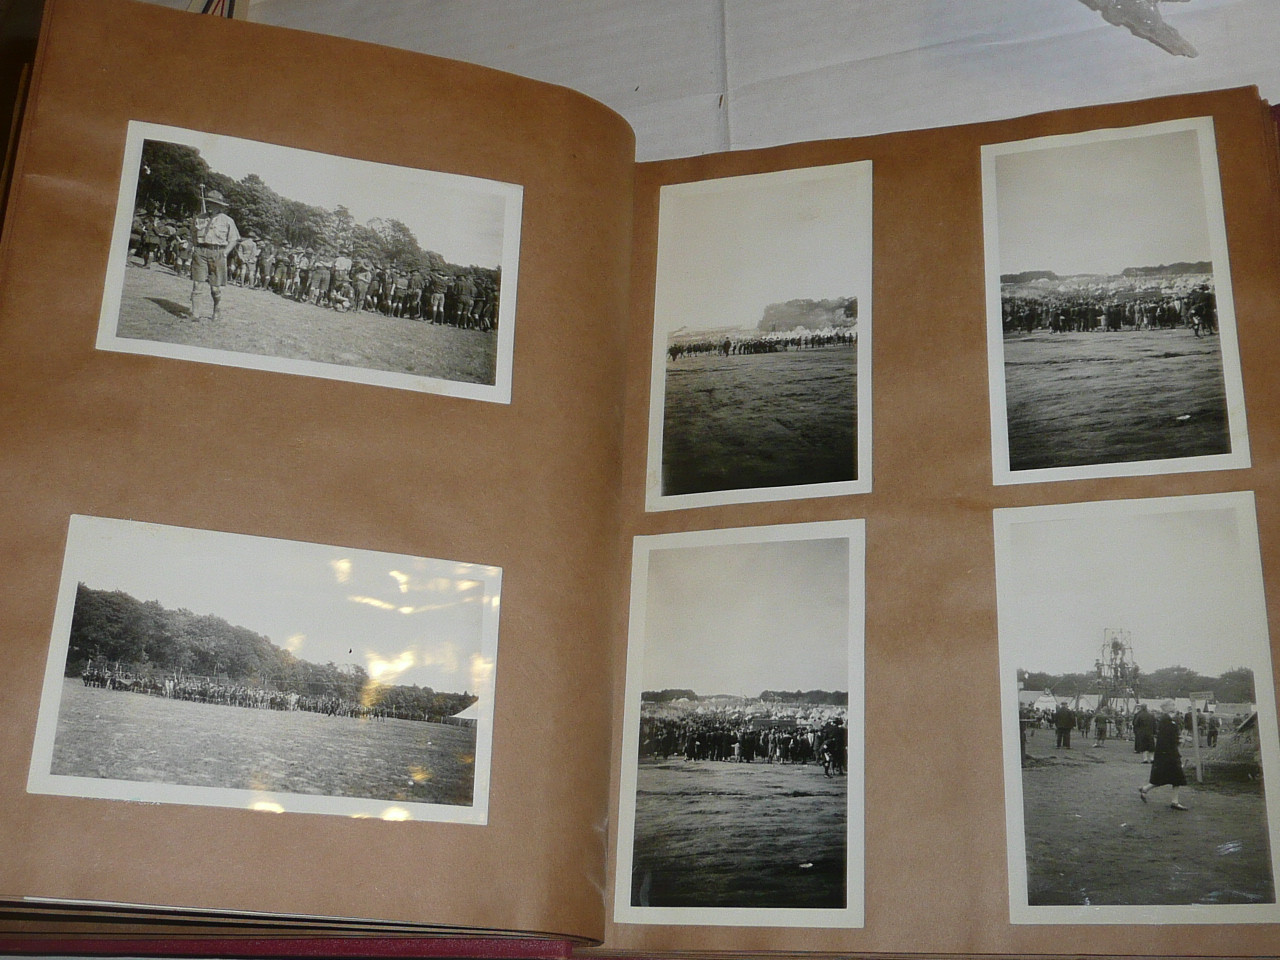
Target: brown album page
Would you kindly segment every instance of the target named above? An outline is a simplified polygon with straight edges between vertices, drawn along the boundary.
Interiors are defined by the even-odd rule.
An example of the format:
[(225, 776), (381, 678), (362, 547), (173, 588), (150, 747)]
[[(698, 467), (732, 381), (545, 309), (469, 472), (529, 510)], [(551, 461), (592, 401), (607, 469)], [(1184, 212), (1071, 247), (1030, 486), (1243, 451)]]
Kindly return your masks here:
[[(1148, 688), (1113, 677), (1109, 738), (1095, 749), (1092, 727), (1070, 753), (1054, 749), (1054, 729), (1035, 728), (1019, 770), (1019, 681), (1028, 670), (1082, 674), (1077, 705), (1097, 704), (1106, 668), (1098, 649), (1113, 635), (1148, 673), (1180, 665), (1214, 676), (1248, 663), (1257, 687), (1233, 727), (1253, 708), (1263, 722), (1262, 766), (1274, 755), (1273, 643), (1265, 625), (1280, 622), (1280, 458), (1276, 155), (1274, 125), (1252, 88), (1060, 112), (1014, 120), (637, 165), (621, 518), (633, 597), (615, 611), (614, 634), (631, 652), (614, 666), (614, 717), (626, 718), (615, 762), (610, 917), (603, 954), (817, 952), (844, 955), (1235, 955), (1276, 953), (1273, 766), (1262, 789), (1191, 783), (1182, 794), (1187, 811), (1171, 810), (1168, 786), (1138, 798), (1150, 768), (1116, 730)], [(814, 490), (773, 463), (816, 454), (775, 426), (794, 395), (819, 389), (801, 365), (852, 347), (811, 337), (856, 328), (856, 431), (842, 440), (847, 471)], [(1113, 406), (1136, 432), (1146, 395), (1159, 398), (1157, 426), (1169, 449), (1042, 462), (1020, 461), (1021, 372), (1034, 360), (1083, 373), (1030, 432), (1034, 440), (1084, 411), (1083, 437), (1101, 436)], [(1121, 350), (1173, 356), (1205, 350), (1227, 381), (1211, 449), (1177, 447), (1201, 413), (1163, 379), (1115, 399), (1099, 371), (1114, 364), (1124, 387), (1144, 374)], [(794, 558), (758, 573), (770, 541), (791, 538), (798, 549), (815, 537), (847, 538), (866, 567), (836, 591), (820, 562)], [(784, 762), (798, 730), (848, 730), (847, 806), (816, 760)], [(1091, 304), (1086, 326), (1057, 332), (1037, 320), (1024, 334), (1000, 323), (1011, 285), (1027, 302)], [(819, 168), (851, 182), (869, 167), (873, 212), (847, 229), (829, 211), (861, 200), (808, 204)], [(1132, 220), (1197, 252), (1186, 259), (1132, 242), (1113, 268), (1084, 260)], [(826, 655), (809, 637), (825, 629), (805, 612), (839, 592), (849, 621), (831, 634), (855, 666), (806, 672)], [(1181, 648), (1176, 623), (1145, 629), (1149, 606), (1183, 612), (1181, 595), (1197, 597), (1196, 635)], [(1242, 533), (1229, 559), (1197, 524), (1211, 514)], [(1219, 327), (1201, 329), (1193, 297), (1216, 280)], [(1033, 204), (1072, 188), (1091, 223)], [(1028, 187), (1005, 170), (1003, 156), (1049, 160)], [(785, 695), (812, 689), (849, 691), (847, 712)], [(789, 362), (793, 379), (761, 401), (741, 381), (763, 381)], [(1210, 261), (1133, 281), (1121, 271), (1182, 260)], [(755, 309), (729, 321), (717, 304), (756, 290)], [(695, 562), (702, 556), (752, 585), (739, 592)], [(1166, 540), (1144, 527), (1155, 510), (1185, 533)], [(847, 272), (829, 283), (812, 264), (838, 257)], [(1018, 553), (1022, 528), (1043, 539), (1041, 552)], [(1147, 313), (1166, 300), (1190, 304), (1190, 315)], [(1165, 176), (1187, 162), (1196, 173), (1167, 188)], [(698, 659), (683, 656), (681, 637), (703, 639)], [(1219, 184), (1225, 236), (1210, 225)], [(716, 729), (734, 738), (717, 764)], [(812, 883), (825, 869), (834, 900)], [(769, 318), (784, 306), (792, 312), (780, 329)], [(805, 231), (824, 222), (830, 244)], [(1093, 568), (1115, 580), (1095, 590)], [(1200, 594), (1201, 581), (1235, 593)], [(1199, 241), (1181, 237), (1195, 219)], [(1070, 665), (1049, 669), (1061, 649)], [(1008, 404), (991, 386), (1004, 378)]]
[[(17, 912), (33, 898), (252, 915), (599, 939), (610, 727), (609, 644), (622, 337), (630, 232), (633, 134), (617, 116), (579, 94), (480, 68), (356, 43), (116, 1), (50, 0), (23, 130), (0, 263), (0, 410), (7, 484), (0, 550), (12, 581), (0, 605), (8, 679), (0, 744), (0, 895)], [(255, 239), (258, 264), (232, 263), (218, 297), (190, 273), (226, 254), (227, 236), (210, 232), (191, 250), (190, 222), (214, 220), (229, 203), (240, 237)], [(113, 615), (150, 621), (154, 640), (125, 651)], [(431, 282), (451, 291), (437, 312), (424, 292)]]
[(1279, 750), (1270, 623), (1280, 622), (1280, 387), (1280, 247), (1275, 125), (1253, 89), (1191, 95), (966, 126), (635, 165), (633, 136), (620, 117), (575, 93), (462, 63), (115, 0), (49, 0), (0, 248), (0, 413), (7, 484), (0, 549), (13, 586), (0, 600), (9, 683), (0, 706), (0, 929), (145, 923), (376, 932), (508, 933), (595, 942), (607, 954), (1253, 955), (1275, 953)]

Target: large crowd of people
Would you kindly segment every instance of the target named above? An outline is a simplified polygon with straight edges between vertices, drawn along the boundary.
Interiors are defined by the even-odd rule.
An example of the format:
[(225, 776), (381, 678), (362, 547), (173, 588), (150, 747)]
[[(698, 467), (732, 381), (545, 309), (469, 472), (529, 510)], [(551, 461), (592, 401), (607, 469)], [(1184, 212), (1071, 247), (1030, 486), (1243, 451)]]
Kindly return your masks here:
[[(485, 331), (496, 330), (499, 313), (499, 284), (488, 272), (465, 269), (430, 271), (353, 255), (351, 250), (325, 243), (291, 245), (269, 238), (244, 235), (226, 257), (227, 283), (264, 291), (286, 298), (344, 312), (364, 312)], [(128, 255), (145, 267), (162, 264), (181, 277), (192, 277), (192, 263), (197, 250), (186, 224), (140, 213), (133, 218)]]
[(856, 327), (851, 326), (790, 333), (769, 333), (747, 336), (710, 337), (691, 340), (681, 340), (670, 343), (667, 349), (668, 361), (675, 362), (686, 356), (719, 355), (724, 357), (816, 349), (827, 347), (854, 344), (857, 340)]
[[(1100, 745), (1111, 739), (1133, 742), (1135, 752), (1146, 753), (1151, 749), (1144, 745), (1155, 728), (1147, 729), (1152, 715), (1144, 703), (1131, 710), (1109, 705), (1097, 710), (1074, 708), (1061, 702), (1055, 710), (1043, 709), (1038, 710), (1026, 704), (1019, 707), (1020, 726), (1024, 745), (1027, 737), (1036, 729), (1054, 730), (1056, 748), (1070, 749), (1073, 733)], [(1196, 710), (1183, 713), (1179, 717), (1184, 739), (1190, 742), (1193, 728), (1204, 746), (1215, 747), (1223, 728), (1233, 730), (1242, 718), (1232, 717), (1225, 721), (1215, 713)]]
[(367, 704), (335, 693), (301, 693), (236, 682), (227, 679), (172, 673), (164, 674), (138, 669), (122, 664), (89, 660), (80, 676), (85, 686), (199, 703), (255, 709), (287, 711), (306, 711), (330, 716), (374, 720), (390, 718), (425, 721), (426, 714), (405, 715), (404, 711), (394, 711), (380, 703)]
[(673, 756), (688, 761), (712, 761), (746, 763), (821, 765), (827, 777), (845, 774), (847, 770), (848, 726), (840, 719), (830, 719), (820, 725), (804, 725), (779, 721), (772, 723), (712, 712), (688, 714), (678, 717), (645, 716), (640, 719), (639, 759), (665, 760)]
[(1198, 283), (1188, 290), (1170, 289), (1157, 294), (1135, 295), (1125, 292), (1114, 292), (1102, 295), (1087, 292), (1059, 293), (1048, 296), (1036, 296), (1007, 294), (1002, 297), (1003, 332), (1025, 334), (1041, 329), (1056, 333), (1077, 332), (1116, 332), (1124, 330), (1154, 330), (1187, 329), (1198, 337), (1217, 333), (1217, 315), (1215, 294), (1208, 283)]

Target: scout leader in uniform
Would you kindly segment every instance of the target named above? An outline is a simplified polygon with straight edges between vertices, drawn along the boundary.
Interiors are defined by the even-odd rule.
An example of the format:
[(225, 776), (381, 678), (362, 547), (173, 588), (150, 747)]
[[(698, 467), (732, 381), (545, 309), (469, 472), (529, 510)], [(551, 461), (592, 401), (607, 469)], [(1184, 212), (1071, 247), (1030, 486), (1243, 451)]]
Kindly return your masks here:
[(200, 283), (208, 282), (213, 305), (211, 320), (218, 320), (222, 286), (226, 284), (228, 257), (241, 238), (235, 222), (226, 212), (229, 204), (219, 191), (213, 190), (201, 198), (202, 212), (192, 219), (192, 237), (194, 248), (192, 271), (191, 316), (197, 320), (196, 301)]

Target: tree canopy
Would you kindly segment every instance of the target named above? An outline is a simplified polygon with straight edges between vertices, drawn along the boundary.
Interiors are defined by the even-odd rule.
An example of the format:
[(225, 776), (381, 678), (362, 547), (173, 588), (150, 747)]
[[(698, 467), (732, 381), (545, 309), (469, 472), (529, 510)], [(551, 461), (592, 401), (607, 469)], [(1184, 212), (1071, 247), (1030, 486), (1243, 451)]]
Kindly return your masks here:
[(333, 211), (281, 195), (254, 172), (237, 181), (212, 169), (195, 147), (162, 141), (144, 140), (135, 207), (145, 212), (176, 220), (191, 218), (201, 210), (201, 191), (219, 190), (229, 202), (229, 211), (242, 234), (285, 245), (339, 253), (408, 271), (486, 278), (497, 286), (500, 279), (500, 269), (448, 263), (439, 252), (423, 249), (411, 228), (396, 218), (376, 218), (360, 225), (348, 208), (340, 203)]
[[(1255, 700), (1254, 674), (1251, 669), (1243, 667), (1233, 668), (1216, 677), (1204, 675), (1182, 665), (1174, 665), (1138, 675), (1135, 694), (1142, 699), (1184, 698), (1195, 692), (1211, 692), (1219, 703), (1249, 703)], [(1099, 692), (1100, 687), (1097, 675), (1078, 673), (1056, 674), (1034, 671), (1018, 670), (1018, 678), (1027, 690), (1051, 690), (1058, 696), (1072, 696)]]
[(196, 614), (183, 608), (169, 610), (154, 600), (142, 602), (125, 592), (94, 590), (81, 583), (77, 588), (64, 675), (79, 677), (90, 660), (118, 663), (135, 672), (203, 676), (234, 683), (303, 694), (336, 696), (355, 702), (388, 707), (400, 715), (423, 715), (437, 720), (457, 713), (478, 699), (467, 693), (442, 693), (414, 685), (384, 685), (372, 682), (364, 668), (358, 665), (315, 664), (298, 658), (261, 635), (216, 616)]
[(815, 705), (825, 705), (848, 706), (848, 693), (843, 691), (810, 690), (806, 691), (777, 691), (765, 690), (760, 694), (759, 699), (766, 700), (776, 700), (791, 703), (801, 703)]

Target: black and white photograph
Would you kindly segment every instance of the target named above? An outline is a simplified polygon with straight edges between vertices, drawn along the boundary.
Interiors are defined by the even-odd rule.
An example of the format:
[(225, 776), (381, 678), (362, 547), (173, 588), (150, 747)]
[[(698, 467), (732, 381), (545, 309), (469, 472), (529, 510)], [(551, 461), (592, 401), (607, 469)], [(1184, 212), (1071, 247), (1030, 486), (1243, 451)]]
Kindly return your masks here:
[(1250, 464), (1223, 211), (1212, 118), (1191, 119), (982, 146), (988, 344), (994, 481), (998, 484), (1243, 468)]
[(509, 404), (523, 188), (519, 185), (343, 157), (217, 134), (130, 121), (97, 340), (100, 349), (312, 376)]
[(1277, 729), (1266, 605), (1253, 494), (1237, 493), (1000, 509), (994, 515), (1011, 919), (1015, 923), (1273, 923), (1280, 919), (1277, 903)]
[(863, 923), (863, 727), (864, 521), (849, 520), (636, 537), (634, 544), (614, 911), (614, 922), (754, 926), (860, 927)]
[(871, 279), (872, 173), (870, 160), (664, 186), (660, 190), (646, 500), (648, 510), (862, 493), (871, 489)]
[(266, 811), (477, 824), (487, 823), (501, 569), (491, 566), (98, 517), (72, 516), (28, 781), (28, 792), (92, 798), (217, 806)]

